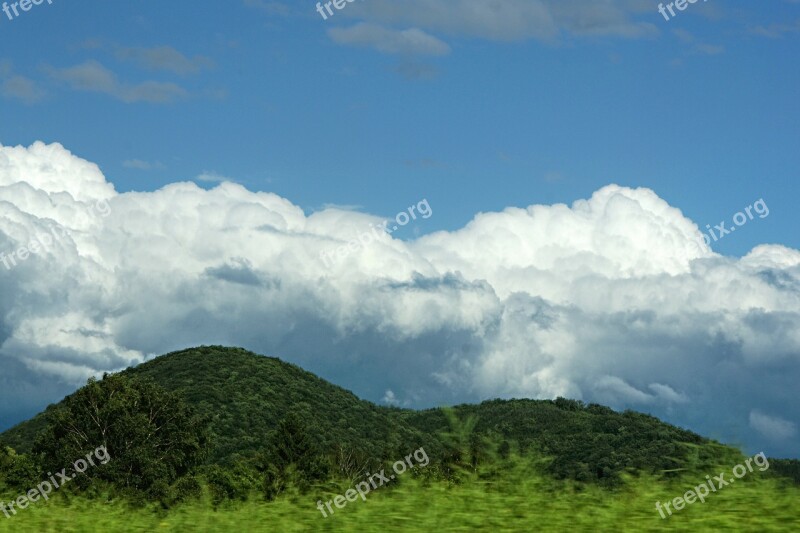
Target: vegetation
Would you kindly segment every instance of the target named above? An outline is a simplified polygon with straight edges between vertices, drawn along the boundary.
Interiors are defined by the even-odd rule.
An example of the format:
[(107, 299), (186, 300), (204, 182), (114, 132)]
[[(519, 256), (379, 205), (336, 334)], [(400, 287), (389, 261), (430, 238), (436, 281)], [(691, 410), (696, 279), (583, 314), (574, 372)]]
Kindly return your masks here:
[[(655, 501), (665, 502), (681, 494), (704, 478), (704, 472), (691, 472), (668, 481), (648, 475), (626, 479), (622, 485), (612, 490), (595, 485), (556, 480), (540, 473), (538, 463), (512, 456), (502, 466), (503, 476), (490, 482), (474, 473), (457, 484), (433, 482), (423, 478), (403, 477), (397, 485), (371, 492), (364, 503), (359, 499), (325, 519), (316, 507), (317, 499), (333, 497), (351, 486), (345, 482), (305, 495), (289, 490), (270, 502), (254, 495), (246, 501), (230, 500), (215, 508), (207, 491), (197, 498), (167, 511), (155, 504), (133, 509), (124, 501), (104, 495), (92, 499), (56, 496), (46, 505), (36, 505), (8, 520), (0, 516), (0, 531), (18, 533), (120, 531), (206, 532), (243, 531), (261, 532), (342, 531), (384, 532), (389, 531), (506, 531), (510, 532), (615, 531), (794, 531), (800, 518), (797, 502), (800, 491), (794, 487), (783, 487), (775, 480), (754, 476), (714, 494), (703, 503), (697, 502), (663, 520), (655, 509)], [(714, 472), (731, 465), (720, 465)]]
[(270, 357), (259, 356), (245, 350), (216, 347), (204, 347), (170, 354), (128, 370), (122, 375), (148, 377), (168, 390), (182, 394), (199, 412), (210, 416), (213, 442), (210, 454), (212, 462), (222, 463), (237, 456), (251, 456), (263, 450), (267, 442), (273, 439), (280, 423), (288, 413), (303, 421), (319, 449), (333, 451), (340, 444), (359, 449), (374, 457), (388, 458), (412, 445), (420, 446), (429, 438), (406, 424), (398, 423), (391, 415), (391, 411), (359, 399), (353, 394), (295, 366)]
[[(275, 458), (269, 448), (279, 444), (282, 420), (290, 413), (305, 426), (315, 450), (326, 457), (348, 452), (366, 459), (386, 461), (424, 445), (431, 456), (441, 460), (446, 452), (440, 436), (451, 424), (443, 409), (416, 411), (376, 406), (293, 365), (238, 349), (203, 347), (169, 354), (121, 373), (119, 378), (145, 378), (184, 398), (198, 413), (210, 419), (209, 463), (224, 465), (265, 455)], [(523, 451), (529, 450), (554, 457), (550, 472), (557, 478), (613, 484), (619, 480), (619, 474), (629, 469), (653, 472), (682, 468), (691, 456), (685, 444), (714, 444), (697, 435), (664, 423), (653, 417), (633, 412), (618, 413), (606, 407), (560, 398), (556, 400), (491, 400), (478, 405), (455, 406), (453, 413), (459, 419), (471, 419), (477, 435), (517, 443)], [(40, 416), (9, 431), (1, 437), (4, 442), (22, 452), (30, 452), (30, 444), (44, 427)], [(718, 446), (707, 449), (712, 456), (718, 455)]]
[(177, 394), (166, 390), (147, 379), (126, 377), (121, 375), (105, 375), (101, 381), (90, 379), (87, 385), (48, 411), (45, 416), (48, 424), (35, 442), (32, 455), (39, 461), (42, 471), (57, 471), (90, 453), (102, 445), (114, 460), (100, 468), (92, 468), (79, 477), (79, 482), (84, 484), (93, 479), (102, 479), (122, 488), (157, 494), (163, 493), (165, 488), (204, 460), (208, 447), (208, 418), (199, 415)]
[[(40, 415), (0, 436), (0, 495), (10, 500), (44, 479), (43, 472), (58, 471), (103, 444), (113, 460), (88, 471), (46, 505), (33, 506), (15, 525), (51, 523), (41, 531), (66, 526), (52, 511), (66, 505), (79, 531), (95, 531), (91, 515), (128, 517), (121, 509), (134, 504), (130, 517), (146, 530), (163, 521), (165, 528), (191, 530), (203, 521), (218, 523), (236, 520), (237, 510), (256, 516), (286, 531), (313, 524), (315, 529), (379, 528), (366, 525), (381, 518), (395, 524), (401, 510), (427, 502), (418, 524), (420, 530), (443, 525), (437, 512), (463, 517), (463, 527), (528, 528), (549, 512), (552, 524), (567, 523), (569, 501), (586, 521), (616, 525), (641, 520), (657, 529), (662, 523), (649, 499), (659, 493), (664, 500), (680, 495), (706, 475), (742, 462), (741, 452), (645, 415), (560, 398), (553, 401), (494, 400), (475, 405), (417, 411), (376, 406), (295, 366), (237, 349), (206, 347), (172, 353), (121, 373), (94, 380)], [(343, 493), (359, 481), (422, 446), (431, 460), (430, 466), (414, 470), (330, 519), (321, 519), (313, 503)], [(773, 466), (703, 507), (721, 509), (743, 495), (765, 503), (798, 496), (799, 462), (792, 460), (770, 460)], [(689, 509), (673, 519), (701, 529), (722, 524)], [(644, 506), (626, 514), (622, 505), (632, 500)], [(798, 511), (786, 508), (776, 514), (782, 521)], [(471, 500), (467, 511), (452, 507)]]
[[(580, 481), (598, 481), (604, 484), (614, 485), (623, 471), (634, 470), (652, 473), (682, 468), (692, 459), (688, 444), (706, 444), (704, 456), (717, 458), (722, 451), (718, 445), (695, 434), (664, 423), (653, 417), (629, 411), (618, 413), (606, 407), (560, 398), (554, 401), (516, 400), (491, 400), (478, 405), (461, 405), (453, 409), (458, 418), (475, 420), (475, 432), (484, 435), (495, 435), (506, 441), (516, 442), (522, 450), (531, 450), (554, 458), (548, 471), (559, 479), (572, 479)], [(446, 412), (440, 409), (419, 412), (407, 411), (401, 413), (402, 418), (416, 428), (431, 433), (448, 425)]]

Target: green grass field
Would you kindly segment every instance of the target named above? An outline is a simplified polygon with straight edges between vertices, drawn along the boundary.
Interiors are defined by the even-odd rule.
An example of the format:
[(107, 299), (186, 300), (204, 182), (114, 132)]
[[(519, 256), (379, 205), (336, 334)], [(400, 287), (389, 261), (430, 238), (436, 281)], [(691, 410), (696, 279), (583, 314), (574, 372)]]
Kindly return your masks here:
[(667, 519), (660, 519), (654, 502), (671, 500), (703, 480), (702, 474), (689, 475), (667, 482), (649, 477), (630, 478), (617, 490), (554, 481), (545, 477), (520, 471), (499, 482), (481, 482), (474, 479), (452, 488), (441, 482), (426, 483), (416, 479), (402, 479), (400, 485), (381, 488), (368, 495), (365, 502), (358, 499), (324, 519), (315, 502), (325, 494), (330, 498), (350, 487), (342, 485), (305, 494), (285, 494), (271, 503), (254, 494), (247, 502), (226, 502), (215, 511), (209, 499), (183, 504), (166, 511), (154, 505), (136, 509), (121, 500), (109, 501), (60, 494), (46, 503), (37, 503), (10, 519), (0, 516), (0, 531), (18, 532), (175, 531), (185, 532), (246, 531), (364, 531), (604, 531), (608, 530), (657, 531), (673, 530), (686, 531), (796, 531), (800, 526), (799, 488), (777, 480), (764, 478), (754, 473), (709, 496), (705, 503), (696, 502)]

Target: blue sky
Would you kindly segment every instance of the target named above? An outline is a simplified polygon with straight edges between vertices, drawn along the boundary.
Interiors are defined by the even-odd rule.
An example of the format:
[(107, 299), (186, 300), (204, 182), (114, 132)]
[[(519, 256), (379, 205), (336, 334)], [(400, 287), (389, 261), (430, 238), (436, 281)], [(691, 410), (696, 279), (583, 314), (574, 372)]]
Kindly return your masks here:
[[(477, 212), (538, 203), (572, 202), (609, 183), (649, 187), (700, 224), (715, 224), (762, 197), (771, 208), (771, 217), (714, 246), (720, 253), (742, 255), (760, 241), (799, 247), (792, 201), (797, 197), (798, 139), (800, 74), (797, 70), (799, 5), (787, 1), (749, 2), (725, 1), (691, 5), (667, 23), (652, 2), (618, 2), (622, 23), (641, 30), (634, 36), (609, 28), (604, 35), (585, 35), (571, 28), (572, 20), (556, 21), (556, 35), (521, 37), (502, 27), (488, 37), (467, 21), (442, 31), (434, 20), (420, 30), (446, 45), (446, 51), (398, 47), (397, 54), (378, 51), (380, 40), (362, 45), (336, 44), (328, 32), (364, 22), (404, 29), (405, 19), (388, 13), (364, 11), (367, 1), (350, 4), (325, 22), (310, 2), (168, 2), (153, 8), (137, 2), (77, 2), (58, 0), (35, 7), (14, 20), (0, 19), (0, 47), (14, 74), (29, 79), (42, 95), (16, 99), (8, 88), (0, 104), (0, 140), (7, 145), (57, 140), (77, 154), (98, 163), (119, 191), (149, 190), (211, 172), (236, 180), (250, 189), (272, 191), (311, 211), (327, 204), (355, 205), (387, 216), (426, 196), (438, 206), (437, 216), (418, 231), (459, 228)], [(166, 103), (121, 100), (119, 96), (72, 88), (56, 72), (95, 61), (129, 87), (151, 81), (174, 84), (177, 93)], [(158, 47), (170, 47), (177, 57), (156, 51), (149, 59), (135, 59)], [(127, 168), (123, 162), (144, 161), (151, 169)], [(592, 2), (576, 8), (585, 12), (605, 2)], [(91, 75), (84, 86), (102, 83)]]
[[(236, 345), (291, 361), (374, 402), (420, 407), (501, 397), (569, 397), (648, 412), (684, 427), (773, 456), (795, 455), (800, 442), (800, 406), (794, 398), (800, 366), (800, 245), (797, 216), (800, 125), (800, 0), (696, 2), (666, 21), (651, 0), (357, 0), (324, 21), (312, 3), (263, 0), (141, 2), (47, 1), (11, 19), (0, 12), (0, 262), (0, 312), (0, 429), (27, 418), (97, 374), (126, 367), (170, 351), (203, 344)], [(392, 234), (361, 240), (370, 226), (426, 200), (433, 212)], [(708, 248), (694, 244), (706, 225), (725, 223), (759, 201), (768, 208)], [(56, 227), (59, 237), (41, 253), (25, 251), (32, 241)]]

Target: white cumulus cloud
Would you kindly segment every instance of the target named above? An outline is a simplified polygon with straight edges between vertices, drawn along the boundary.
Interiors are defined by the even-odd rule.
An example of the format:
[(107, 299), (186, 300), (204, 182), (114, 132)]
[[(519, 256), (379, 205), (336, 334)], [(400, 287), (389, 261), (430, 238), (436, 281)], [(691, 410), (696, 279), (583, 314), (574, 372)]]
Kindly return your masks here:
[[(571, 205), (535, 205), (478, 215), (463, 228), (404, 241), (380, 232), (330, 265), (320, 258), (371, 230), (380, 217), (331, 206), (309, 215), (289, 200), (267, 192), (253, 192), (228, 180), (207, 191), (190, 182), (175, 183), (153, 192), (117, 193), (96, 165), (75, 156), (60, 145), (37, 143), (29, 147), (0, 147), (0, 369), (0, 422), (13, 419), (19, 409), (44, 408), (93, 373), (120, 369), (174, 349), (203, 344), (237, 345), (292, 361), (370, 399), (420, 406), (499, 397), (551, 398), (559, 395), (648, 412), (716, 438), (758, 446), (764, 434), (785, 436), (783, 443), (764, 442), (769, 455), (788, 454), (798, 443), (792, 426), (800, 415), (794, 392), (800, 369), (800, 252), (777, 245), (761, 245), (741, 259), (720, 256), (697, 242), (701, 234), (696, 224), (652, 191), (610, 185)], [(53, 243), (20, 259), (19, 250), (47, 233)]]

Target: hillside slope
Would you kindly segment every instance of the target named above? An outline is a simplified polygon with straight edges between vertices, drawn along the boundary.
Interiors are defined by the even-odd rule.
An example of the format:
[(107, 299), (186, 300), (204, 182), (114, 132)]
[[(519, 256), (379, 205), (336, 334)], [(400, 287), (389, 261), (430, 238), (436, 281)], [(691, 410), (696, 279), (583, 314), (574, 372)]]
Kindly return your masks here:
[(131, 374), (149, 377), (167, 389), (181, 392), (191, 405), (213, 416), (212, 429), (216, 441), (212, 457), (219, 460), (236, 453), (246, 454), (261, 447), (266, 436), (288, 412), (293, 412), (299, 415), (314, 432), (324, 449), (332, 450), (339, 444), (349, 445), (358, 444), (372, 456), (383, 457), (397, 450), (405, 450), (409, 443), (422, 443), (425, 439), (419, 432), (389, 416), (388, 410), (358, 398), (354, 394), (296, 366), (272, 357), (261, 356), (243, 349), (216, 347), (202, 347), (169, 354), (126, 371)]
[[(148, 377), (168, 390), (180, 392), (199, 412), (210, 416), (214, 444), (209, 458), (212, 462), (223, 463), (238, 456), (249, 456), (261, 450), (278, 423), (290, 412), (298, 416), (325, 453), (334, 453), (340, 447), (357, 450), (376, 459), (397, 458), (423, 445), (433, 458), (444, 453), (451, 423), (442, 409), (415, 411), (377, 406), (294, 365), (240, 349), (213, 346), (189, 349), (168, 354), (124, 371), (123, 375)], [(624, 470), (631, 469), (655, 472), (682, 468), (733, 451), (694, 434), (662, 422), (653, 417), (633, 412), (618, 413), (608, 408), (559, 398), (555, 400), (491, 400), (478, 405), (459, 405), (453, 409), (459, 419), (476, 418), (475, 435), (490, 436), (495, 443), (504, 440), (516, 443), (523, 450), (532, 450), (552, 458), (549, 470), (557, 477), (581, 480), (613, 480)], [(38, 432), (44, 427), (45, 418), (39, 415), (0, 435), (0, 441), (22, 452), (29, 451)]]

